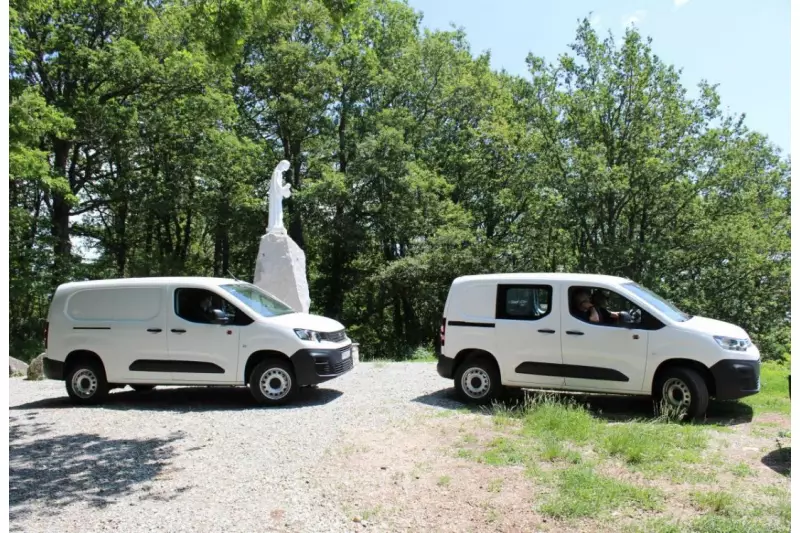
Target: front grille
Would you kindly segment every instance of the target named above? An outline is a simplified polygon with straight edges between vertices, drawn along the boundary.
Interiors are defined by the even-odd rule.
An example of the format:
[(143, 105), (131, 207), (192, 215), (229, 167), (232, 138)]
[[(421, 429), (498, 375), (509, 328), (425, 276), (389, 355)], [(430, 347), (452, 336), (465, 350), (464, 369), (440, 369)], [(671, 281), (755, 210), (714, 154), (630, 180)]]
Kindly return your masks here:
[(346, 333), (344, 329), (339, 331), (333, 332), (325, 332), (319, 333), (321, 340), (338, 343), (344, 341), (346, 338)]
[(336, 363), (331, 363), (327, 358), (323, 361), (317, 361), (315, 365), (317, 374), (320, 375), (330, 375), (343, 373), (353, 368), (353, 359), (351, 357), (343, 361)]

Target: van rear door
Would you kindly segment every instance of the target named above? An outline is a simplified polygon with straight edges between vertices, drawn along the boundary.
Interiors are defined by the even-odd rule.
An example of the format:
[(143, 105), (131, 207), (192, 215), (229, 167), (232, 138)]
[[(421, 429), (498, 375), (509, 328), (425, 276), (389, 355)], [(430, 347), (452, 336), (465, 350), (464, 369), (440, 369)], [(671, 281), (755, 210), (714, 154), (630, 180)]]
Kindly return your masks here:
[(561, 387), (566, 383), (561, 371), (562, 361), (560, 329), (560, 317), (557, 304), (560, 287), (556, 284), (523, 283), (501, 283), (497, 285), (496, 312), (496, 336), (497, 358), (500, 365), (504, 383), (525, 386), (548, 387)]

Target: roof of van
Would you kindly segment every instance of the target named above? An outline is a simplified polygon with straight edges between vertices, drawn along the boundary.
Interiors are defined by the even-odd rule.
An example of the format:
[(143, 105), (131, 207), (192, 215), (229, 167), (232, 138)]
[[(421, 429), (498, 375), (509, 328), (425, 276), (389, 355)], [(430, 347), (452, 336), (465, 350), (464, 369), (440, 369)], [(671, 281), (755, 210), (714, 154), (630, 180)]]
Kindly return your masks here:
[(243, 283), (234, 279), (209, 277), (189, 276), (174, 276), (172, 277), (150, 277), (110, 279), (79, 281), (65, 283), (58, 287), (61, 290), (94, 287), (135, 286), (144, 285), (162, 285), (167, 284), (182, 283), (194, 285), (217, 285)]
[(612, 284), (631, 283), (630, 279), (614, 276), (595, 274), (565, 273), (496, 273), (494, 274), (488, 274), (461, 276), (453, 281), (453, 284), (466, 282), (483, 281), (515, 281), (519, 282), (536, 280), (565, 281), (577, 283), (605, 283)]

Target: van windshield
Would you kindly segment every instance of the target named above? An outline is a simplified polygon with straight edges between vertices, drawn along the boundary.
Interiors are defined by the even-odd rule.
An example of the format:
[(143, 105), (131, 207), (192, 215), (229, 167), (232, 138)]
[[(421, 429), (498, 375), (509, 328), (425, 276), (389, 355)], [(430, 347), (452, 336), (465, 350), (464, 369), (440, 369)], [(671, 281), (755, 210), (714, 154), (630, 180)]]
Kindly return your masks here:
[(683, 312), (674, 305), (651, 291), (635, 283), (626, 283), (623, 286), (634, 294), (654, 307), (671, 319), (677, 322), (683, 322), (689, 320), (691, 316)]
[(233, 284), (229, 285), (222, 285), (221, 288), (225, 290), (247, 306), (263, 316), (270, 317), (294, 313), (293, 309), (286, 305), (256, 286), (248, 284)]

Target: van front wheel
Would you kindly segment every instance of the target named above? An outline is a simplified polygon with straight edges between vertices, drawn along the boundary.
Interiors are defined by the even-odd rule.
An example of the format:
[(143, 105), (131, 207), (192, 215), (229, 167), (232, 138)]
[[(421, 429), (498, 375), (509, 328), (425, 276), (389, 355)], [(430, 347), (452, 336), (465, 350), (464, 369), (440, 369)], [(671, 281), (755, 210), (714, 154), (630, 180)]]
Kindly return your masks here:
[(698, 372), (690, 368), (682, 367), (674, 367), (666, 370), (659, 377), (654, 388), (654, 398), (656, 402), (658, 411), (663, 416), (677, 416), (686, 421), (694, 421), (704, 417), (709, 403), (709, 394), (707, 385)]
[(259, 403), (267, 405), (281, 405), (287, 403), (294, 395), (298, 388), (291, 363), (278, 359), (269, 359), (259, 364), (252, 372), (249, 383), (251, 394)]
[(92, 405), (100, 403), (107, 397), (109, 390), (109, 384), (107, 383), (104, 370), (97, 363), (91, 362), (78, 363), (71, 367), (66, 376), (66, 386), (69, 397), (76, 403), (83, 405)]
[(455, 388), (459, 399), (466, 403), (477, 405), (487, 404), (498, 397), (502, 389), (499, 372), (494, 363), (483, 357), (466, 360), (457, 370), (454, 379)]

